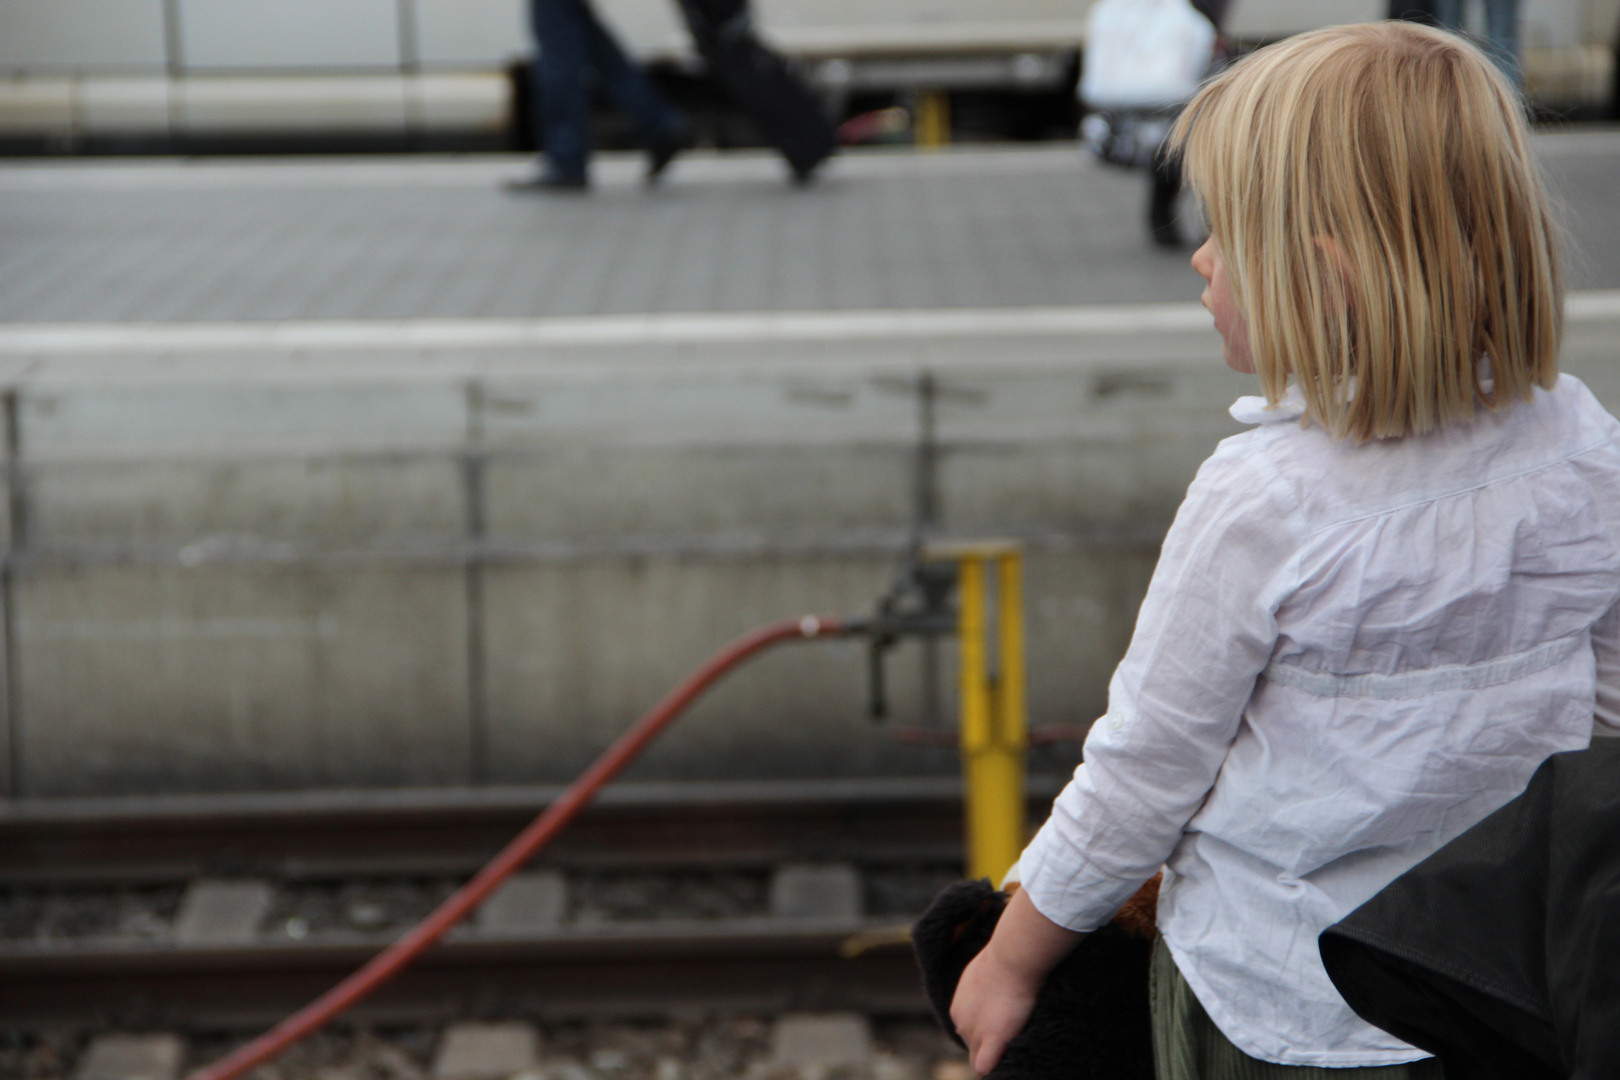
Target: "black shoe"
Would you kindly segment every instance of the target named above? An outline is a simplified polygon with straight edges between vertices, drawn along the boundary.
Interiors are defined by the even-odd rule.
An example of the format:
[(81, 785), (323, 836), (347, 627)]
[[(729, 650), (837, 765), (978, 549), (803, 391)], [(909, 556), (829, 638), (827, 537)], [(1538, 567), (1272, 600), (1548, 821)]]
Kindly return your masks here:
[(562, 174), (540, 173), (533, 176), (506, 181), (504, 186), (507, 191), (515, 193), (583, 193), (589, 189), (589, 181), (584, 175), (576, 176)]
[(660, 180), (662, 175), (677, 155), (687, 147), (683, 137), (674, 137), (649, 147), (647, 154), (647, 167), (645, 175), (645, 183), (649, 186), (655, 186)]
[(810, 186), (814, 181), (820, 169), (831, 155), (831, 152), (811, 160), (789, 161), (792, 183), (796, 187), (804, 188)]

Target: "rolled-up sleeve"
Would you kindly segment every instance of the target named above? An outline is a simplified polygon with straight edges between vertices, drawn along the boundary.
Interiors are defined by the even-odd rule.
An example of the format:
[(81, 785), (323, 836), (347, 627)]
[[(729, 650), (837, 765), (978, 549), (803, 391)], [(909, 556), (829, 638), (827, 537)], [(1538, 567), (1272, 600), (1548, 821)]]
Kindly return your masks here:
[(1084, 762), (1054, 803), (1052, 815), (1019, 859), (1024, 888), (1045, 917), (1073, 930), (1088, 931), (1106, 922), (1135, 889), (1164, 863), (1211, 787), (1237, 731), (1242, 711), (1277, 639), (1276, 610), (1297, 582), (1303, 518), (1291, 488), (1268, 462), (1253, 432), (1226, 440), (1198, 472), (1165, 540), (1127, 652), (1111, 680), (1107, 714), (1094, 724), (1084, 745)]

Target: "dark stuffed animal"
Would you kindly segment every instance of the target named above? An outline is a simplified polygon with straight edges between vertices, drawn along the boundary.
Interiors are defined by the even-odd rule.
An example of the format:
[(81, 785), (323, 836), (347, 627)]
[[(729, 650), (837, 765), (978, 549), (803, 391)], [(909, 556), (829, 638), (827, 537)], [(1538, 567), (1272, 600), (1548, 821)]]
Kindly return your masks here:
[[(1000, 1060), (985, 1080), (1153, 1080), (1148, 978), (1158, 881), (1155, 877), (1117, 913), (1113, 921), (1088, 935), (1049, 975), (1024, 1030), (1009, 1042)], [(994, 889), (987, 880), (957, 882), (941, 891), (911, 931), (929, 1000), (943, 1028), (957, 1043), (962, 1044), (948, 1011), (963, 969), (988, 941), (1009, 896)]]

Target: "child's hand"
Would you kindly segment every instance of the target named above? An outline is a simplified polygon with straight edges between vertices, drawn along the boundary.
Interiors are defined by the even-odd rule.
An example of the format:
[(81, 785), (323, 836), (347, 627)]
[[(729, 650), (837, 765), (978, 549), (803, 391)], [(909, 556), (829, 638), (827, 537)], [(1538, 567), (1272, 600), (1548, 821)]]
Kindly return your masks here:
[(1085, 935), (1061, 927), (1042, 916), (1022, 889), (1009, 902), (988, 945), (964, 970), (951, 1005), (951, 1019), (968, 1047), (970, 1064), (981, 1077), (993, 1070), (1008, 1042), (1022, 1030), (1048, 973)]
[(994, 949), (987, 947), (965, 968), (951, 1005), (951, 1018), (968, 1049), (970, 1063), (976, 1075), (985, 1076), (994, 1068), (1009, 1041), (1022, 1030), (1033, 1008), (1040, 985), (999, 963)]

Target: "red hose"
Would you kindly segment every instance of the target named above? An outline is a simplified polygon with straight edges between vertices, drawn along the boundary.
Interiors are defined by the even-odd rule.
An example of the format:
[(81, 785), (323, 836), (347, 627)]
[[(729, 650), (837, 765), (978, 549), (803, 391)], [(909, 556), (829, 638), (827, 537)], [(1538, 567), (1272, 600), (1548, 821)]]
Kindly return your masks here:
[(727, 671), (755, 653), (785, 640), (842, 634), (846, 628), (843, 620), (825, 616), (809, 616), (764, 625), (733, 641), (673, 689), (597, 759), (568, 789), (472, 878), (418, 925), (348, 978), (273, 1029), (206, 1068), (192, 1074), (189, 1080), (230, 1080), (271, 1059), (355, 1005), (401, 971), (483, 901), (507, 877), (549, 844), (588, 804), (599, 790), (636, 758), (701, 692)]

